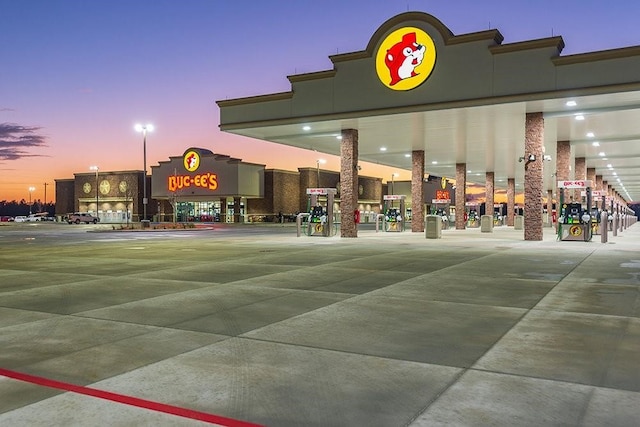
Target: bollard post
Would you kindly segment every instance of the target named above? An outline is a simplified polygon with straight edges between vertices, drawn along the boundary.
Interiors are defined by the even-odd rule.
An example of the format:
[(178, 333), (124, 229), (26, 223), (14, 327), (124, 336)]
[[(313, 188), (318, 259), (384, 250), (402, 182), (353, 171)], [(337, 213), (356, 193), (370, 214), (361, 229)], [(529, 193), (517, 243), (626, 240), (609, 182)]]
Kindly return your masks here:
[(606, 210), (601, 213), (600, 225), (601, 237), (601, 243), (607, 243), (608, 239), (608, 220), (607, 215), (608, 217)]

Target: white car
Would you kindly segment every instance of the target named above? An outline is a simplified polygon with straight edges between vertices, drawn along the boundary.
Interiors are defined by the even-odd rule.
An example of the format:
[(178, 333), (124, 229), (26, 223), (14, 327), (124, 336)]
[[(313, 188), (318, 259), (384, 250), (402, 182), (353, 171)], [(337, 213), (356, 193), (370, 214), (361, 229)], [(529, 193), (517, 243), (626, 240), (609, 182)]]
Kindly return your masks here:
[(30, 214), (26, 219), (27, 222), (52, 221), (51, 220), (55, 219), (49, 216), (48, 212), (42, 212), (38, 213)]
[(28, 221), (27, 216), (15, 216), (14, 218), (14, 222), (18, 223), (19, 222), (26, 222)]

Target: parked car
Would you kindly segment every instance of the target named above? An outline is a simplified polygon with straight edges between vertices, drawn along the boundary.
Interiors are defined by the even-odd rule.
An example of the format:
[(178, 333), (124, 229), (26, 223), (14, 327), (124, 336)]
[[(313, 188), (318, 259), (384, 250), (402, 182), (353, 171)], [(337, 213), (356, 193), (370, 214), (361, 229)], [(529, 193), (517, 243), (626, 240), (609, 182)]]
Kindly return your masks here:
[(91, 223), (95, 224), (99, 222), (99, 218), (95, 217), (88, 213), (82, 212), (76, 212), (68, 216), (67, 221), (70, 224)]
[(15, 216), (13, 220), (13, 221), (17, 223), (18, 222), (27, 222), (27, 217), (25, 216)]
[(54, 219), (53, 217), (49, 216), (49, 212), (42, 212), (38, 213), (31, 214), (27, 217), (27, 221), (30, 222), (49, 221), (53, 221)]

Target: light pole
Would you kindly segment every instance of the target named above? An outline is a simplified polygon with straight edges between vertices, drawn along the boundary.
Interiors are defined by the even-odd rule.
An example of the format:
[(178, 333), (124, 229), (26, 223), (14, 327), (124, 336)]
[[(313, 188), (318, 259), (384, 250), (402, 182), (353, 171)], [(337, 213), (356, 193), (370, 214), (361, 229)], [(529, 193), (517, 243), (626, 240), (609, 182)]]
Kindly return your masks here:
[(144, 125), (136, 124), (135, 129), (139, 132), (143, 132), (143, 162), (144, 166), (143, 181), (143, 219), (146, 220), (146, 211), (148, 200), (147, 201), (146, 180), (147, 167), (146, 162), (146, 138), (147, 132), (153, 131), (153, 125), (149, 124)]
[(28, 188), (29, 192), (29, 215), (33, 214), (32, 213), (32, 196), (31, 196), (33, 191), (35, 191), (35, 187), (31, 186)]
[(396, 173), (393, 173), (391, 177), (392, 177), (391, 196), (392, 195), (394, 195), (394, 178), (400, 174)]
[(319, 189), (320, 185), (320, 174), (319, 165), (321, 164), (325, 164), (327, 160), (323, 159), (318, 159), (316, 160), (317, 178), (317, 186)]
[(96, 194), (96, 217), (99, 217), (98, 213), (99, 199), (99, 187), (98, 189), (99, 184), (99, 180), (98, 176), (99, 168), (98, 166), (90, 166), (89, 170), (95, 171), (96, 181), (95, 180)]

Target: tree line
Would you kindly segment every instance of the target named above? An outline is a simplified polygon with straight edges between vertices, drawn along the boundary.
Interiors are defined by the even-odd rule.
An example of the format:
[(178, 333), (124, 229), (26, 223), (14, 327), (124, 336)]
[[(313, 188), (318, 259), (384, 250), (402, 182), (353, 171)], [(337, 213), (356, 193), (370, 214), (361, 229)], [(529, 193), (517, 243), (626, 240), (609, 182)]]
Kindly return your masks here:
[(32, 201), (31, 204), (23, 199), (19, 201), (14, 200), (10, 201), (4, 200), (0, 201), (0, 216), (10, 216), (14, 217), (20, 215), (29, 215), (29, 213), (48, 212), (52, 217), (55, 213), (55, 203), (50, 203), (52, 202), (45, 203), (38, 199)]

